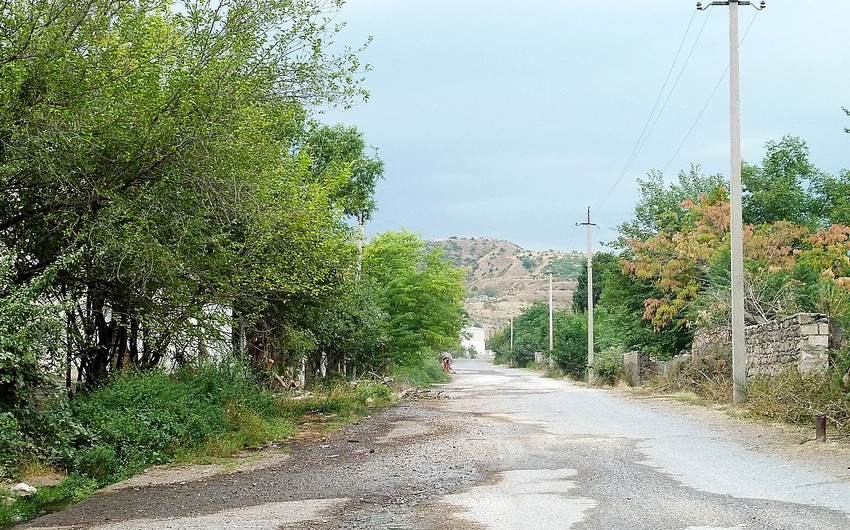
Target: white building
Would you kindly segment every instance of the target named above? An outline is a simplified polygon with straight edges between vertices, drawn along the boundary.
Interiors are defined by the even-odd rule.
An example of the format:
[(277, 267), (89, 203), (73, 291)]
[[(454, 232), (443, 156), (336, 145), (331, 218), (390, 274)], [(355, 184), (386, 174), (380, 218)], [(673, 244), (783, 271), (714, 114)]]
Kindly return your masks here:
[(461, 330), (461, 346), (464, 348), (473, 348), (476, 352), (476, 356), (481, 357), (485, 355), (485, 328), (471, 326), (470, 327), (466, 327)]

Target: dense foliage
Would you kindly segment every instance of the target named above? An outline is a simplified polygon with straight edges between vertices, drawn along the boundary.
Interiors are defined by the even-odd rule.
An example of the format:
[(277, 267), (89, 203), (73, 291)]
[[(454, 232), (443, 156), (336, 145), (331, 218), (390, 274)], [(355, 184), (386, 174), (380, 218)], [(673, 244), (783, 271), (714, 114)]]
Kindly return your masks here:
[(464, 322), (463, 301), (465, 297), (465, 290), (462, 283), (463, 271), (450, 265), (439, 247), (427, 248), (425, 242), (416, 235), (406, 231), (377, 235), (365, 248), (363, 264), (363, 278), (372, 285), (375, 292), (378, 306), (389, 316), (383, 329), (386, 337), (387, 359), (402, 366), (421, 363), (423, 355), (430, 352), (450, 350), (459, 347), (460, 336), (459, 332)]
[[(729, 205), (727, 184), (721, 175), (706, 176), (694, 165), (670, 183), (656, 170), (639, 181), (640, 196), (633, 219), (621, 225), (617, 254), (598, 253), (593, 258), (594, 344), (594, 370), (609, 381), (617, 377), (616, 361), (624, 351), (643, 350), (662, 361), (689, 349), (695, 329), (728, 326), (730, 297)], [(850, 323), (850, 230), (847, 220), (848, 171), (832, 177), (809, 163), (807, 146), (801, 139), (789, 136), (767, 144), (764, 158), (759, 165), (744, 164), (745, 311), (748, 324), (757, 324), (805, 310), (827, 313), (836, 331)], [(571, 312), (555, 311), (553, 360), (561, 370), (580, 376), (587, 361), (586, 330), (579, 327), (586, 322), (587, 268), (580, 273)], [(538, 351), (548, 358), (548, 307), (536, 303), (514, 319), (514, 342), (511, 350), (508, 327), (491, 337), (489, 345), (504, 361), (526, 366)], [(839, 368), (847, 363), (847, 347), (839, 341), (840, 333), (832, 333), (832, 361)]]
[[(548, 363), (549, 355), (549, 306), (541, 301), (533, 304), (514, 319), (512, 335), (510, 329), (506, 328), (492, 335), (487, 342), (487, 348), (496, 353), (496, 361), (518, 366), (525, 366), (535, 361), (535, 354), (542, 354)], [(587, 327), (585, 318), (564, 310), (557, 310), (552, 312), (554, 325), (552, 358), (557, 365), (574, 376), (579, 377), (585, 372), (587, 364)]]
[(273, 436), (275, 400), (264, 388), (391, 370), (391, 359), (410, 373), (432, 373), (431, 353), (456, 344), (463, 321), (461, 275), (412, 233), (384, 234), (363, 249), (363, 227), (377, 207), (373, 194), (385, 168), (356, 126), (318, 124), (314, 108), (347, 105), (366, 97), (358, 52), (333, 43), (344, 25), (335, 21), (343, 0), (264, 2), (253, 0), (89, 0), (12, 1), (0, 9), (0, 476), (13, 476), (24, 461), (61, 466), (92, 476), (116, 478), (228, 433), (235, 422), (248, 421), (261, 436)]

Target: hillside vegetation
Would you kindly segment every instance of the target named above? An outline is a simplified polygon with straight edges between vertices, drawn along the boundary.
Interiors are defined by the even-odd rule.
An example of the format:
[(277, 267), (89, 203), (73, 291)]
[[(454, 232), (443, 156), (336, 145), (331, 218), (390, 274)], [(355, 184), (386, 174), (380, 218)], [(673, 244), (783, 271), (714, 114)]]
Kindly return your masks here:
[(516, 316), (536, 301), (548, 301), (549, 272), (553, 273), (553, 302), (556, 307), (564, 309), (570, 306), (580, 273), (586, 266), (585, 256), (580, 253), (549, 250), (545, 251), (529, 251), (507, 240), (451, 237), (447, 239), (431, 241), (431, 245), (442, 247), (448, 260), (468, 272), (463, 282), (467, 290), (467, 297), (464, 304), (471, 323), (493, 331), (507, 324), (511, 316)]

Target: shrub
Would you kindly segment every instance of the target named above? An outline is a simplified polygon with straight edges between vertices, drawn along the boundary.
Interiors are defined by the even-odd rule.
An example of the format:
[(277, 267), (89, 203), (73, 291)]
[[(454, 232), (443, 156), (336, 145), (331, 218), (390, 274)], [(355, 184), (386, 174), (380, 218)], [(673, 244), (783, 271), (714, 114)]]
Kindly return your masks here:
[(11, 413), (5, 412), (0, 413), (0, 478), (13, 478), (15, 475), (21, 460), (23, 456), (29, 453), (33, 449), (32, 445), (21, 431), (19, 423)]
[[(264, 420), (279, 415), (278, 402), (274, 396), (262, 390), (249, 371), (233, 361), (180, 370), (175, 377), (161, 372), (123, 372), (103, 387), (78, 397), (73, 406), (74, 413), (91, 432), (91, 445), (74, 461), (78, 470), (97, 479), (118, 479), (131, 474), (149, 465), (169, 461), (177, 454), (199, 447), (209, 439), (228, 433), (239, 433), (246, 445), (252, 445), (269, 433)], [(107, 446), (113, 453), (106, 451)]]
[(623, 373), (622, 352), (619, 348), (610, 348), (599, 352), (595, 355), (592, 363), (593, 371), (596, 381), (605, 384), (614, 384), (620, 379)]
[(83, 475), (94, 479), (103, 483), (107, 483), (121, 478), (123, 470), (123, 465), (118, 456), (115, 449), (106, 445), (99, 444), (84, 449), (78, 452), (74, 466), (77, 471)]
[(32, 401), (12, 412), (0, 412), (0, 477), (14, 478), (20, 465), (26, 463), (37, 463), (57, 467), (69, 467), (73, 461), (76, 448), (82, 444), (89, 438), (88, 433), (72, 415), (64, 392), (55, 391), (52, 396)]
[(664, 377), (657, 378), (653, 383), (657, 390), (674, 392), (685, 391), (690, 391), (701, 397), (717, 402), (730, 402), (732, 398), (732, 364), (731, 351), (727, 349), (719, 349), (708, 354), (693, 356), (688, 360), (675, 365)]
[(355, 392), (358, 402), (364, 405), (381, 405), (391, 403), (394, 398), (393, 390), (388, 385), (378, 382), (369, 382), (365, 384), (358, 384)]
[(802, 375), (796, 368), (791, 367), (775, 375), (754, 377), (748, 382), (746, 408), (750, 415), (798, 425), (812, 425), (815, 416), (822, 414), (826, 415), (835, 433), (850, 437), (850, 393), (843, 387), (841, 379), (843, 373), (839, 370), (820, 371)]
[(395, 368), (392, 373), (394, 380), (399, 384), (416, 387), (426, 387), (434, 383), (449, 381), (449, 376), (444, 371), (437, 358), (427, 357), (419, 366), (401, 367)]

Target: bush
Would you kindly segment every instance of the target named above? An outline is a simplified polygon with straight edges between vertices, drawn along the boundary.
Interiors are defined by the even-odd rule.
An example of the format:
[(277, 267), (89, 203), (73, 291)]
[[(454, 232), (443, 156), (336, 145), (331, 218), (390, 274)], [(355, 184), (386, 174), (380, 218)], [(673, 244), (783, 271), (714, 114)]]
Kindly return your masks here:
[(732, 366), (731, 349), (719, 349), (709, 354), (693, 356), (687, 360), (675, 365), (664, 377), (657, 378), (653, 383), (657, 390), (674, 392), (689, 391), (703, 398), (716, 402), (730, 402), (732, 398)]
[(835, 433), (850, 437), (850, 393), (843, 387), (841, 379), (843, 372), (839, 370), (801, 374), (797, 369), (792, 367), (772, 376), (759, 376), (748, 381), (746, 407), (750, 415), (797, 425), (812, 426), (815, 416), (822, 414), (826, 415)]
[(69, 467), (74, 458), (76, 448), (88, 441), (88, 433), (72, 415), (64, 392), (57, 392), (49, 398), (35, 400), (11, 412), (0, 412), (0, 477), (14, 478), (20, 465), (26, 463), (36, 463), (56, 467)]
[(23, 457), (28, 454), (34, 449), (28, 439), (21, 431), (19, 423), (15, 417), (9, 412), (0, 413), (0, 478), (13, 478)]
[(364, 405), (374, 405), (389, 404), (394, 398), (393, 390), (385, 384), (376, 382), (369, 382), (365, 384), (358, 384), (355, 392), (358, 402)]
[(623, 374), (622, 351), (618, 348), (610, 348), (597, 353), (594, 357), (592, 365), (595, 378), (597, 382), (605, 384), (614, 384), (620, 379)]
[(84, 449), (78, 452), (76, 460), (74, 464), (76, 471), (84, 476), (106, 483), (113, 479), (117, 480), (121, 477), (123, 470), (123, 465), (118, 456), (115, 449), (106, 445), (99, 444)]
[(201, 446), (209, 439), (229, 433), (238, 433), (245, 445), (252, 445), (269, 433), (265, 420), (280, 416), (279, 403), (275, 396), (262, 390), (249, 371), (235, 362), (224, 362), (181, 370), (174, 377), (162, 372), (145, 372), (129, 371), (120, 374), (105, 386), (77, 398), (72, 406), (75, 414), (91, 433), (90, 447), (84, 449), (75, 462), (76, 469), (98, 480), (116, 480), (132, 474), (150, 465), (168, 462), (177, 454), (186, 452)]
[(427, 357), (420, 365), (405, 367), (398, 367), (393, 370), (392, 375), (394, 380), (401, 385), (416, 387), (426, 387), (432, 384), (447, 381), (451, 378), (445, 372), (437, 359), (432, 357)]

